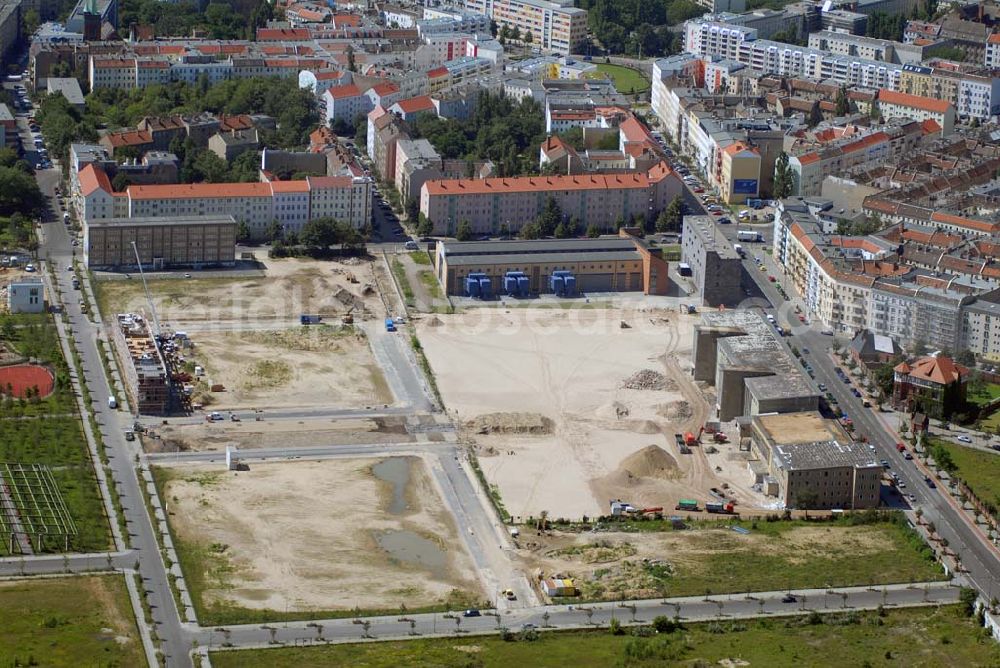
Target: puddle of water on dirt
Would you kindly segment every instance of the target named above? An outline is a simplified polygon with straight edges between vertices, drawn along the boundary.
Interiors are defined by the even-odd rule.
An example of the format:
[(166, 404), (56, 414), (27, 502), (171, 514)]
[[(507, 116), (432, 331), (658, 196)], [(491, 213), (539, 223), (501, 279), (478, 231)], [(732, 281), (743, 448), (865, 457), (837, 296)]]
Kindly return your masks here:
[(372, 467), (372, 473), (379, 479), (393, 485), (392, 499), (387, 509), (390, 514), (397, 515), (401, 514), (409, 508), (406, 499), (406, 489), (410, 479), (410, 470), (411, 464), (408, 459), (400, 457), (393, 457), (379, 462)]
[(405, 530), (390, 530), (377, 533), (375, 537), (380, 547), (396, 560), (431, 572), (435, 577), (443, 577), (446, 573), (447, 558), (445, 553), (438, 544), (411, 531)]

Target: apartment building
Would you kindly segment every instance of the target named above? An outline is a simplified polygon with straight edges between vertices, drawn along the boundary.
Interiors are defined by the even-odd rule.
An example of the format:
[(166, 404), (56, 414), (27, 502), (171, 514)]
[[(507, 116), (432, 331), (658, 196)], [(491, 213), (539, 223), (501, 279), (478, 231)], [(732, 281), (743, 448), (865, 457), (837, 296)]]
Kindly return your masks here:
[(566, 218), (575, 217), (584, 227), (595, 225), (602, 229), (611, 229), (618, 220), (628, 221), (637, 216), (644, 218), (655, 217), (682, 189), (682, 182), (662, 161), (646, 173), (630, 173), (624, 174), (441, 180), (426, 182), (421, 189), (420, 212), (434, 223), (434, 235), (453, 235), (461, 222), (468, 221), (474, 234), (498, 234), (502, 225), (513, 234), (541, 213), (549, 197), (553, 198)]
[(989, 69), (1000, 69), (1000, 33), (993, 33), (988, 38), (985, 45), (984, 60), (984, 65)]
[(91, 163), (84, 167), (79, 176), (80, 192), (73, 195), (84, 223), (119, 218), (143, 218), (228, 216), (247, 225), (252, 236), (261, 237), (271, 221), (278, 221), (289, 231), (299, 232), (308, 220), (324, 217), (333, 217), (360, 229), (369, 224), (371, 216), (371, 179), (367, 177), (312, 177), (299, 181), (267, 181), (255, 183), (212, 183), (160, 185), (132, 185), (122, 192), (114, 192), (106, 173)]
[(923, 142), (932, 140), (941, 134), (941, 127), (934, 121), (920, 123), (906, 119), (895, 119), (881, 126), (867, 127), (854, 125), (838, 126), (825, 126), (820, 129), (806, 133), (789, 148), (789, 164), (793, 177), (793, 194), (808, 197), (821, 195), (822, 183), (827, 177), (849, 174), (854, 170), (870, 169), (880, 164), (891, 164)]
[(465, 0), (465, 8), (474, 12), (488, 16), (500, 26), (506, 26), (512, 30), (517, 27), (521, 35), (528, 33), (532, 35), (533, 43), (543, 50), (567, 54), (572, 53), (585, 40), (587, 32), (587, 10), (574, 7), (572, 0)]
[(880, 61), (858, 55), (846, 55), (818, 49), (759, 39), (756, 29), (702, 18), (689, 20), (685, 25), (685, 49), (688, 53), (703, 57), (717, 57), (742, 63), (754, 71), (786, 77), (802, 77), (813, 80), (829, 81), (854, 87), (886, 89), (952, 102), (959, 117), (985, 120), (1000, 111), (1000, 79), (986, 72), (958, 71), (944, 67), (930, 67), (914, 63), (903, 64)]
[(993, 361), (1000, 361), (1000, 291), (996, 290), (982, 294), (962, 306), (962, 348), (955, 348), (969, 350), (978, 356)]
[(954, 106), (946, 100), (924, 97), (882, 89), (878, 95), (878, 108), (883, 118), (888, 119), (898, 117), (907, 118), (919, 121), (931, 120), (941, 127), (943, 135), (947, 135), (953, 132), (956, 119), (956, 114)]

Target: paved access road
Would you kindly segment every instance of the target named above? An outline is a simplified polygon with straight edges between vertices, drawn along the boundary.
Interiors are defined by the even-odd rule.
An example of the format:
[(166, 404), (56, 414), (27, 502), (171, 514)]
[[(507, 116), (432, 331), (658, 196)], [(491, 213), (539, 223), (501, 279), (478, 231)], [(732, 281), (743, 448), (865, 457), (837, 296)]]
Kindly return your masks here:
[[(170, 665), (190, 665), (190, 643), (185, 636), (151, 521), (147, 513), (135, 470), (135, 458), (138, 453), (137, 442), (130, 443), (124, 440), (124, 429), (132, 424), (130, 417), (122, 411), (108, 409), (108, 400), (111, 394), (97, 345), (99, 329), (81, 309), (76, 298), (79, 293), (71, 285), (72, 273), (65, 270), (76, 254), (68, 230), (62, 223), (57, 206), (53, 205), (42, 222), (44, 243), (40, 253), (52, 266), (63, 297), (63, 306), (73, 333), (74, 343), (82, 361), (83, 379), (90, 392), (94, 410), (105, 445), (112, 478), (120, 496), (131, 548), (143, 583), (146, 599), (150, 606), (157, 634), (162, 638), (161, 648)], [(51, 202), (55, 202), (53, 189), (58, 183), (58, 171), (38, 173), (38, 182)]]
[(783, 602), (786, 592), (769, 592), (746, 595), (677, 598), (626, 602), (626, 607), (616, 603), (545, 606), (500, 612), (498, 616), (491, 611), (482, 611), (479, 617), (464, 617), (461, 610), (447, 617), (442, 614), (414, 614), (399, 616), (366, 618), (368, 627), (351, 619), (336, 619), (261, 625), (243, 625), (200, 630), (194, 636), (203, 647), (218, 647), (224, 644), (245, 648), (257, 646), (311, 644), (320, 637), (329, 642), (355, 642), (367, 638), (386, 640), (442, 635), (495, 633), (501, 627), (520, 632), (526, 623), (542, 630), (584, 628), (590, 626), (607, 626), (613, 617), (625, 624), (648, 623), (657, 615), (676, 616), (688, 622), (776, 615), (789, 615), (841, 610), (875, 609), (879, 606), (896, 607), (955, 603), (958, 599), (959, 589), (943, 581), (918, 585), (891, 585), (884, 588), (842, 588), (834, 590), (793, 590), (794, 601)]

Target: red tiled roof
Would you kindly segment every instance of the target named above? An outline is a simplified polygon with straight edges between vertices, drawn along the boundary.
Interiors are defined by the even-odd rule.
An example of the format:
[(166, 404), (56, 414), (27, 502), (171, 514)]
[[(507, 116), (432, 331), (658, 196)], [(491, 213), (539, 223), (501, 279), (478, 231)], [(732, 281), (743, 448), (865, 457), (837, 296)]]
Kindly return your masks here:
[(438, 67), (427, 72), (428, 78), (438, 78), (443, 76), (447, 76), (449, 72), (446, 67)]
[(391, 82), (384, 82), (371, 87), (370, 91), (376, 95), (381, 97), (393, 94), (399, 91), (399, 86)]
[(309, 29), (282, 29), (258, 28), (256, 34), (257, 41), (307, 41), (311, 38)]
[(947, 112), (951, 105), (948, 101), (925, 97), (918, 96), (884, 89), (880, 89), (878, 97), (879, 103), (887, 103), (930, 111), (937, 113), (943, 113)]
[(910, 377), (918, 378), (943, 385), (947, 385), (961, 379), (965, 372), (964, 368), (957, 365), (949, 358), (944, 356), (926, 357), (916, 360), (912, 365), (909, 372)]
[(271, 184), (256, 182), (254, 183), (221, 183), (215, 184), (209, 183), (162, 185), (131, 185), (127, 190), (130, 199), (135, 200), (170, 199), (203, 199), (227, 197), (269, 197), (271, 193)]
[(354, 84), (346, 84), (328, 89), (325, 94), (334, 99), (341, 99), (359, 96), (361, 92), (358, 86)]
[(99, 189), (104, 191), (110, 194), (114, 191), (108, 177), (104, 170), (99, 168), (92, 164), (87, 164), (79, 173), (78, 177), (80, 185), (80, 189), (83, 196), (88, 196)]
[(547, 191), (548, 190), (604, 190), (642, 188), (648, 187), (652, 179), (650, 175), (638, 173), (629, 174), (561, 176), (478, 179), (458, 179), (429, 181), (424, 184), (430, 195), (465, 195)]
[(433, 101), (429, 96), (424, 95), (396, 102), (396, 106), (405, 114), (415, 113), (421, 111), (427, 111), (435, 109)]

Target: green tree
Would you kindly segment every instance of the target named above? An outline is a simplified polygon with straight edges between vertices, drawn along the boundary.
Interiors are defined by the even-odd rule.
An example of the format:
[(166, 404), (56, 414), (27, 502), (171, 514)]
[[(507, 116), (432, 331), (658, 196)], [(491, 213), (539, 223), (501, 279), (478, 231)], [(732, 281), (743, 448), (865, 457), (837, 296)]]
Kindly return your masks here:
[(846, 86), (841, 85), (838, 91), (836, 102), (835, 115), (839, 117), (847, 115), (850, 111), (850, 106), (848, 98)]
[(15, 213), (20, 213), (26, 216), (38, 216), (44, 208), (44, 197), (40, 190), (36, 181), (32, 176), (15, 167), (0, 167), (0, 216), (9, 216)]
[(527, 223), (522, 226), (519, 234), (520, 238), (528, 240), (538, 239), (543, 236), (538, 222), (536, 220), (531, 222)]
[(407, 200), (405, 207), (405, 212), (407, 219), (413, 221), (418, 219), (420, 211), (419, 210), (419, 201), (414, 197), (412, 197)]
[(250, 228), (245, 220), (241, 219), (237, 223), (237, 227), (236, 238), (237, 242), (245, 242), (249, 240), (251, 236)]
[(433, 221), (426, 217), (423, 213), (418, 213), (417, 234), (422, 237), (425, 237), (433, 234), (434, 228)]
[(554, 232), (554, 236), (561, 239), (570, 237), (571, 235), (567, 225), (561, 221), (555, 228)]
[(791, 195), (793, 191), (793, 174), (789, 162), (788, 156), (783, 150), (776, 159), (772, 193), (775, 199), (782, 199)]
[(563, 218), (561, 209), (553, 197), (549, 195), (546, 199), (544, 207), (538, 218), (540, 230), (542, 236), (552, 236), (555, 232), (556, 227), (561, 223)]
[(126, 190), (131, 183), (131, 182), (128, 176), (124, 171), (117, 172), (111, 182), (113, 190), (116, 192), (122, 192)]
[(523, 36), (523, 41), (526, 46), (530, 46), (533, 41), (533, 33), (528, 29)]
[(303, 226), (298, 238), (302, 244), (313, 249), (326, 250), (331, 246), (341, 242), (343, 238), (341, 229), (333, 218), (324, 217), (310, 220)]
[(264, 236), (266, 240), (272, 243), (282, 240), (284, 237), (284, 232), (283, 225), (278, 220), (274, 219), (266, 227)]
[(17, 164), (19, 159), (16, 151), (10, 148), (0, 148), (0, 167), (13, 167)]
[(348, 70), (353, 73), (357, 71), (355, 56), (353, 47), (349, 45), (347, 48), (347, 60)]
[(459, 224), (456, 233), (456, 239), (459, 241), (468, 241), (472, 239), (472, 230), (470, 222), (467, 220), (462, 220)]
[(683, 199), (680, 195), (676, 195), (671, 201), (666, 208), (663, 209), (657, 218), (656, 223), (656, 231), (661, 232), (675, 232), (680, 231), (683, 218)]
[(818, 102), (815, 102), (810, 110), (807, 120), (807, 125), (811, 128), (816, 126), (823, 121), (823, 116)]
[(597, 238), (601, 236), (601, 231), (599, 227), (595, 224), (591, 223), (591, 224), (587, 226), (586, 233), (587, 237), (592, 238)]

